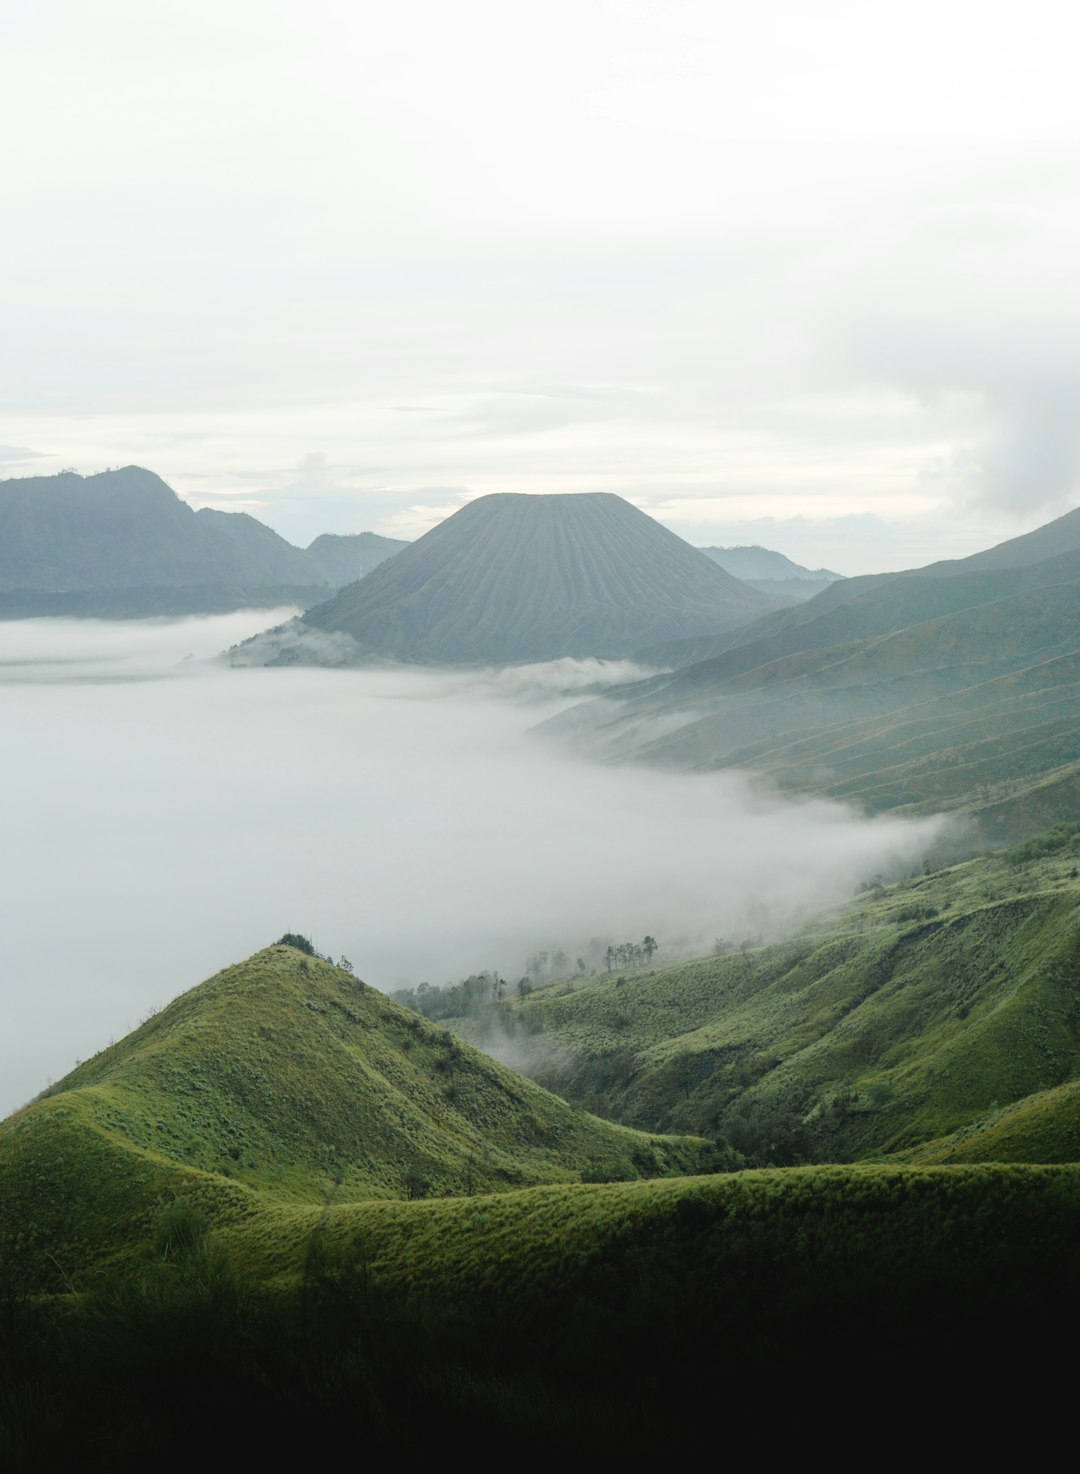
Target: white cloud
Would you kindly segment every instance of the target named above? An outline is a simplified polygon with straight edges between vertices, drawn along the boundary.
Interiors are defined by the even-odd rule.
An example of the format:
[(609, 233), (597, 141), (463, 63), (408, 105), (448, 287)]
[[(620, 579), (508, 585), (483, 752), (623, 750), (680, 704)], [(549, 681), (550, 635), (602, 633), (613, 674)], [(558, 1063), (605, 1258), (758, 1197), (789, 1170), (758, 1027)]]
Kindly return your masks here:
[(516, 672), (228, 670), (209, 657), (262, 625), (266, 614), (123, 625), (51, 620), (0, 624), (0, 675), (7, 717), (0, 731), (0, 763), (20, 780), (7, 795), (0, 879), (6, 904), (0, 1111), (13, 1108), (176, 993), (292, 930), (310, 934), (320, 949), (346, 953), (368, 981), (391, 988), (401, 977), (445, 981), (488, 966), (515, 977), (532, 951), (652, 933), (670, 958), (682, 947), (706, 949), (714, 936), (784, 929), (803, 911), (849, 896), (856, 883), (890, 864), (913, 865), (936, 825), (861, 818), (838, 804), (786, 802), (748, 791), (737, 775), (688, 776), (587, 764), (527, 733), (566, 689), (594, 688), (628, 671), (591, 662), (560, 662)]

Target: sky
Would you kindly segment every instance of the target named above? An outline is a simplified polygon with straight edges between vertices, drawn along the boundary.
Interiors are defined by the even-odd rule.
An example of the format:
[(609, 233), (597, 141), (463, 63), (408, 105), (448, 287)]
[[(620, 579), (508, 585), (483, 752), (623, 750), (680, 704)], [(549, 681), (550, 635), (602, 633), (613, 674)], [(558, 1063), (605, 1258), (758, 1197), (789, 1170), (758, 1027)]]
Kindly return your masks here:
[(145, 464), (193, 504), (250, 511), (301, 545), (324, 530), (415, 537), (475, 496), (491, 492), (616, 491), (696, 544), (764, 543), (805, 564), (856, 574), (966, 554), (1050, 520), (1080, 500), (1080, 305), (1073, 280), (1080, 247), (1080, 123), (1069, 7), (1046, 0), (912, 0), (901, 8), (806, 0), (545, 0), (544, 4), (255, 0), (14, 0), (0, 10), (2, 181), (0, 185), (0, 477)]
[(4, 899), (4, 967), (0, 990), (0, 1116), (17, 1107), (181, 992), (293, 931), (309, 936), (321, 952), (347, 956), (365, 981), (383, 988), (450, 981), (493, 968), (514, 982), (540, 950), (599, 958), (608, 944), (655, 936), (659, 962), (709, 952), (716, 937), (772, 939), (817, 910), (846, 900), (866, 880), (915, 869), (945, 821), (864, 817), (835, 802), (781, 800), (735, 774), (687, 775), (590, 763), (532, 731), (584, 682), (627, 679), (626, 663), (573, 662), (487, 671), (231, 669), (214, 655), (276, 618), (270, 611), (180, 620), (108, 622), (49, 620), (0, 622), (0, 768), (19, 777), (5, 796), (0, 892)]

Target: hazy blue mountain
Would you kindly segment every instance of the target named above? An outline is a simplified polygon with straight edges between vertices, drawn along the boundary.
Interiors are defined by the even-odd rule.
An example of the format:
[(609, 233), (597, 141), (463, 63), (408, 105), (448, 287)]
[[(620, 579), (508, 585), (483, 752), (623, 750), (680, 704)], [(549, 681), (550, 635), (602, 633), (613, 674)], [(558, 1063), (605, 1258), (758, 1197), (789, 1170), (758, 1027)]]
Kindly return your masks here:
[(404, 544), (366, 534), (318, 539), (309, 550), (298, 549), (249, 514), (190, 508), (153, 472), (134, 466), (84, 477), (74, 473), (0, 481), (0, 616), (59, 613), (124, 615), (216, 611), (251, 604), (268, 606), (284, 602), (313, 603), (337, 588), (360, 577)]
[(367, 575), (377, 566), (408, 546), (408, 542), (384, 537), (371, 532), (345, 535), (324, 534), (315, 539), (306, 550), (309, 559), (313, 560), (323, 575), (325, 582), (335, 588), (341, 588)]
[[(306, 613), (291, 645), (277, 634), (266, 647), (267, 660), (309, 659), (311, 631), (339, 637), (335, 658), (377, 658), (436, 663), (537, 661), (565, 656), (622, 656), (645, 641), (703, 633), (746, 622), (777, 603), (733, 578), (700, 552), (619, 497), (601, 492), (576, 495), (491, 495), (472, 502), (357, 584)], [(349, 656), (342, 656), (340, 638), (349, 637)]]
[(808, 599), (843, 576), (824, 568), (812, 570), (796, 563), (781, 553), (756, 545), (727, 547), (704, 547), (700, 550), (734, 576), (762, 592), (782, 598)]

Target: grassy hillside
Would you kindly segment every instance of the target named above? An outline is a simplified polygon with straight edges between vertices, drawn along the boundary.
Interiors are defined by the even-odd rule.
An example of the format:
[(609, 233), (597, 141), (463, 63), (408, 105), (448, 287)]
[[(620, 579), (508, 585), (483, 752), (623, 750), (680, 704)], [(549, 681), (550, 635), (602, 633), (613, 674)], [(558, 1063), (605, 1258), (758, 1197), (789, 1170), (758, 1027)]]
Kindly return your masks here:
[(174, 1204), (152, 1225), (143, 1256), (128, 1272), (47, 1305), (7, 1300), (0, 1323), (0, 1449), (9, 1467), (131, 1468), (189, 1462), (192, 1408), (210, 1429), (216, 1457), (300, 1459), (351, 1438), (371, 1452), (431, 1455), (476, 1440), (526, 1439), (532, 1451), (636, 1456), (698, 1446), (716, 1438), (718, 1396), (732, 1421), (781, 1405), (786, 1414), (769, 1447), (805, 1447), (805, 1421), (827, 1398), (881, 1399), (883, 1387), (907, 1387), (915, 1367), (920, 1386), (960, 1388), (1004, 1365), (1013, 1397), (1054, 1396), (1058, 1332), (1080, 1305), (1080, 1172), (1076, 1168), (976, 1166), (935, 1168), (818, 1168), (626, 1185), (548, 1187), (483, 1198), (278, 1209), (209, 1236), (191, 1208)]
[(148, 1211), (163, 1192), (190, 1192), (218, 1212), (249, 1212), (259, 1198), (321, 1205), (347, 1200), (489, 1192), (541, 1182), (603, 1180), (700, 1169), (708, 1153), (702, 1142), (661, 1140), (594, 1119), (400, 1007), (340, 969), (287, 946), (268, 949), (191, 990), (122, 1041), (83, 1064), (33, 1104), (0, 1125), (0, 1180), (6, 1215), (20, 1222), (24, 1248), (74, 1267), (143, 1229)]
[[(541, 990), (523, 1007), (565, 1050), (611, 1063), (611, 1039), (638, 1061), (611, 1094), (628, 1111), (697, 1114), (710, 1076), (685, 1067), (688, 1059), (754, 1102), (788, 1100), (791, 1083), (826, 1082), (834, 1148), (881, 1135), (858, 1125), (878, 1115), (929, 1160), (641, 1179), (700, 1163), (702, 1142), (645, 1135), (589, 1117), (305, 952), (278, 945), (200, 985), (0, 1127), (0, 1458), (8, 1468), (171, 1469), (189, 1461), (192, 1408), (212, 1434), (215, 1457), (301, 1459), (350, 1439), (371, 1452), (429, 1455), (474, 1439), (526, 1439), (535, 1451), (639, 1456), (714, 1439), (718, 1389), (741, 1410), (776, 1403), (810, 1414), (826, 1396), (875, 1397), (917, 1368), (929, 1386), (955, 1385), (962, 1368), (1025, 1361), (1009, 1385), (1023, 1398), (1029, 1374), (1046, 1395), (1054, 1331), (1080, 1307), (1080, 1167), (1026, 1164), (1022, 1153), (1074, 1155), (1078, 834), (1066, 830), (1002, 859), (961, 867), (870, 898), (804, 940), (637, 978)], [(1038, 1076), (1045, 1087), (1010, 1106), (1003, 1095)], [(411, 1165), (428, 1174), (427, 1198), (409, 1198)], [(970, 1116), (985, 1076), (1003, 1094)], [(998, 1151), (1011, 1162), (963, 1163)]]
[[(1007, 1159), (1032, 1160), (1020, 1144), (992, 1149), (975, 1141), (992, 1114), (1080, 1078), (1080, 829), (1074, 826), (1002, 857), (977, 860), (869, 895), (789, 941), (657, 970), (548, 986), (490, 1012), (485, 1020), (454, 1023), (462, 1033), (498, 1051), (508, 1035), (530, 1075), (589, 1108), (642, 1128), (700, 1132), (765, 1163), (841, 1161), (912, 1151), (950, 1136), (943, 1160), (983, 1159), (999, 1148)], [(1033, 1160), (1076, 1160), (1072, 1095), (1049, 1095), (1029, 1110), (1048, 1120), (1060, 1106), (1061, 1131), (1032, 1127)], [(1021, 1123), (995, 1120), (996, 1143)]]
[(795, 612), (780, 611), (737, 633), (646, 652), (647, 658), (677, 660), (688, 652), (703, 658), (569, 712), (552, 725), (602, 756), (631, 757), (687, 769), (734, 767), (753, 772), (784, 789), (829, 795), (874, 811), (893, 810), (913, 814), (956, 810), (977, 817), (984, 843), (1005, 843), (1080, 814), (1080, 720), (1080, 552), (1069, 552), (1042, 563), (842, 581)]
[[(678, 638), (746, 622), (771, 607), (775, 601), (746, 587), (698, 551), (617, 496), (597, 493), (577, 495), (491, 495), (474, 500), (363, 581), (304, 615), (304, 628), (349, 635), (356, 643), (358, 657), (441, 663), (535, 661), (567, 656), (621, 656), (648, 640)], [(290, 658), (276, 638), (267, 656), (274, 661)]]

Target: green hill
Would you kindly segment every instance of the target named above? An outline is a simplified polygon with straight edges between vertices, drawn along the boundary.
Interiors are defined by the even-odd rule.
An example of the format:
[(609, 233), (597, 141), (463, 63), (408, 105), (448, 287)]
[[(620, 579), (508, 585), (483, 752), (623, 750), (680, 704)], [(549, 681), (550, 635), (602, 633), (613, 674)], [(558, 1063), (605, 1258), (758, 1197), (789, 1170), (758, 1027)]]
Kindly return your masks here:
[[(370, 1452), (430, 1454), (473, 1438), (527, 1438), (533, 1450), (639, 1455), (714, 1438), (717, 1388), (746, 1408), (777, 1400), (803, 1420), (829, 1396), (875, 1397), (917, 1368), (930, 1387), (1026, 1352), (1009, 1385), (1023, 1398), (1029, 1371), (1044, 1393), (1052, 1331), (1080, 1305), (1080, 1169), (1022, 1162), (1022, 1147), (1063, 1156), (1075, 1130), (1076, 833), (1064, 831), (1008, 858), (958, 868), (870, 898), (812, 938), (637, 978), (542, 990), (520, 1011), (593, 1065), (606, 1054), (604, 1098), (629, 1115), (728, 1112), (742, 1097), (777, 1113), (812, 1081), (822, 1084), (830, 1150), (906, 1135), (934, 1162), (827, 1165), (641, 1180), (701, 1164), (704, 1142), (644, 1134), (589, 1117), (304, 951), (276, 945), (192, 990), (0, 1126), (0, 1457), (11, 1469), (178, 1467), (189, 1460), (193, 1408), (221, 1458), (301, 1459), (350, 1437)], [(1012, 1164), (963, 1162), (964, 1129), (980, 1152), (996, 1142)], [(1038, 1077), (1044, 1088), (1010, 1107), (1003, 1094)], [(632, 1069), (611, 1059), (612, 1039), (638, 1058)], [(985, 1107), (984, 1076), (1000, 1103)]]
[[(931, 1151), (933, 1160), (983, 1159), (999, 1149), (1007, 1160), (1076, 1161), (1074, 1080), (1080, 1078), (1080, 826), (1071, 826), (1026, 849), (919, 877), (871, 895), (786, 942), (742, 949), (646, 974), (641, 971), (546, 986), (489, 1012), (483, 1020), (450, 1021), (453, 1027), (477, 1042), (500, 1049), (508, 1034), (531, 1076), (593, 1110), (643, 1129), (699, 1132), (766, 1164), (857, 1160), (886, 1153)], [(1040, 1129), (1004, 1148), (1007, 1124), (987, 1125), (989, 1114), (1014, 1106)]]
[(318, 538), (307, 551), (297, 548), (248, 514), (189, 508), (156, 474), (136, 466), (85, 477), (72, 473), (0, 481), (0, 618), (50, 614), (126, 616), (225, 610), (246, 604), (264, 608), (286, 602), (313, 603), (358, 578), (406, 544), (369, 535)]
[[(594, 493), (578, 495), (491, 495), (474, 500), (355, 586), (309, 611), (296, 626), (274, 634), (265, 651), (268, 664), (304, 658), (304, 632), (315, 631), (349, 636), (355, 643), (355, 660), (376, 658), (435, 663), (539, 661), (566, 656), (620, 657), (648, 640), (674, 639), (746, 622), (776, 604), (774, 600), (746, 587), (685, 542), (617, 496)], [(259, 640), (248, 645), (244, 659), (259, 658)]]
[(286, 946), (275, 946), (186, 993), (127, 1037), (81, 1065), (31, 1105), (0, 1125), (0, 1197), (38, 1249), (73, 1267), (145, 1229), (147, 1214), (162, 1192), (190, 1192), (221, 1211), (252, 1211), (256, 1199), (304, 1203), (488, 1192), (543, 1182), (615, 1179), (697, 1169), (706, 1158), (702, 1142), (661, 1140), (592, 1118), (411, 1013), (334, 966)]

